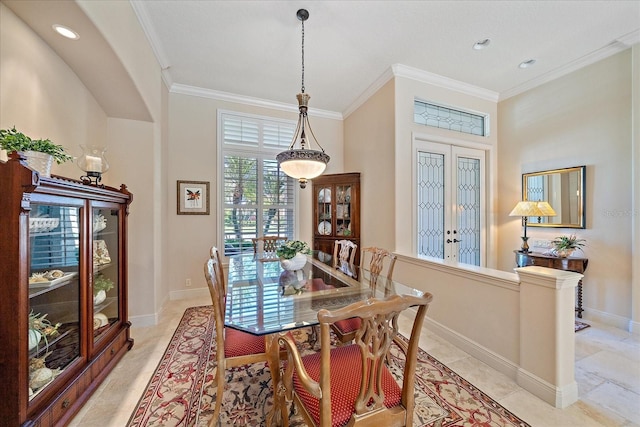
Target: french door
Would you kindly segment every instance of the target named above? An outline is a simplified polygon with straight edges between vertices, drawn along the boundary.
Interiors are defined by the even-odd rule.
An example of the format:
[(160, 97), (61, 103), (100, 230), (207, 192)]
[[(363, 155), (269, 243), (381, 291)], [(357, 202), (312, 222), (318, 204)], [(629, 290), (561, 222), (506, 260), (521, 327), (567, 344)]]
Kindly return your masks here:
[(416, 190), (417, 212), (416, 231), (418, 256), (433, 257), (450, 261), (482, 266), (486, 265), (485, 244), (486, 240), (485, 225), (485, 151), (443, 143), (416, 141)]

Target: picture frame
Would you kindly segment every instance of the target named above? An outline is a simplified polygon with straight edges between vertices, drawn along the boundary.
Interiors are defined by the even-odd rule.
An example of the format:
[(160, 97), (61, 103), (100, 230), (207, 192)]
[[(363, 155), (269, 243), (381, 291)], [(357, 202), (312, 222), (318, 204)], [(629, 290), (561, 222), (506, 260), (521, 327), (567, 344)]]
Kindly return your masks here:
[(177, 215), (209, 215), (210, 209), (209, 195), (210, 193), (208, 181), (197, 181), (177, 180)]

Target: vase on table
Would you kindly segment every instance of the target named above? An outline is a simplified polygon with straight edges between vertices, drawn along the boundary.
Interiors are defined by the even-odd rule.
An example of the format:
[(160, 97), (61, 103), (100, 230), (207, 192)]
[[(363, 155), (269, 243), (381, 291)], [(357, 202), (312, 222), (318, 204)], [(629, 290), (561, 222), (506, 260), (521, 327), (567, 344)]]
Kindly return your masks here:
[(280, 261), (281, 265), (284, 270), (294, 271), (295, 270), (299, 270), (303, 268), (307, 261), (307, 256), (301, 253), (297, 253), (293, 258), (287, 259), (281, 259)]

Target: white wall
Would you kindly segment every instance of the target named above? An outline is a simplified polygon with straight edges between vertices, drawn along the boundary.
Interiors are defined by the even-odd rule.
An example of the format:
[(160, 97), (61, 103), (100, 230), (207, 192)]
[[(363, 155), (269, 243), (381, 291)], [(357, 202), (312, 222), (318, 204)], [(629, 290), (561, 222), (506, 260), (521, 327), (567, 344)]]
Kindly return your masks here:
[(499, 246), (499, 269), (510, 270), (515, 264), (512, 251), (520, 246), (521, 220), (507, 216), (521, 196), (521, 173), (582, 165), (586, 165), (586, 229), (560, 229), (528, 228), (529, 239), (552, 239), (556, 236), (573, 233), (588, 241), (583, 255), (590, 259), (583, 283), (585, 318), (598, 318), (625, 328), (631, 316), (631, 293), (632, 179), (632, 104), (631, 53), (630, 49), (499, 103), (499, 207), (498, 224)]

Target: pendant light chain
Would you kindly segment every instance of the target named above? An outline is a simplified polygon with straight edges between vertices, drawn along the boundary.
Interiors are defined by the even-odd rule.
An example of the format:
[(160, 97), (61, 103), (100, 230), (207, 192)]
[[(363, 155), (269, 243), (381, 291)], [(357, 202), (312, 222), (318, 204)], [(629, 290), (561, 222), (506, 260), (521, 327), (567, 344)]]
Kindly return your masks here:
[(302, 63), (301, 72), (302, 70), (301, 79), (301, 92), (305, 94), (304, 74), (304, 20), (302, 20), (302, 43), (301, 47), (302, 57)]

